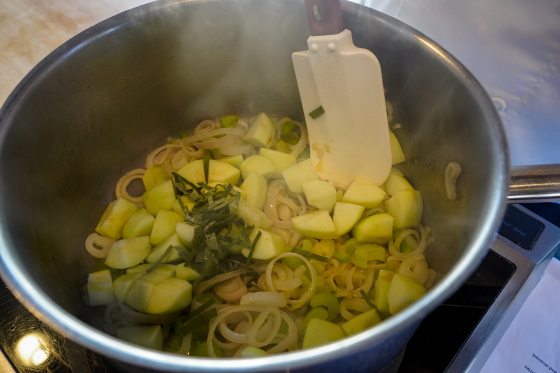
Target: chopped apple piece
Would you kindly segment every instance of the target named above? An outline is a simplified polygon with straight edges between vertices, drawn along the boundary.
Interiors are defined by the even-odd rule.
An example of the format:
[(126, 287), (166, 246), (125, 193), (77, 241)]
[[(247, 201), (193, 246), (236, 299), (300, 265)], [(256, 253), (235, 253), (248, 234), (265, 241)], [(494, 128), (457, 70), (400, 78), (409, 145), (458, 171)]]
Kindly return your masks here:
[(311, 348), (332, 342), (345, 337), (345, 334), (342, 328), (337, 324), (316, 318), (313, 318), (308, 322), (303, 339), (303, 348)]
[(388, 302), (387, 295), (391, 282), (394, 272), (387, 270), (381, 269), (378, 274), (375, 285), (374, 294), (374, 303), (377, 309), (381, 312), (389, 313), (389, 307)]
[(306, 159), (289, 167), (282, 171), (282, 175), (290, 191), (294, 193), (303, 193), (303, 189), (302, 186), (304, 182), (315, 180), (319, 180), (319, 177), (316, 172), (310, 159)]
[(200, 277), (200, 273), (194, 269), (190, 267), (186, 266), (186, 264), (185, 263), (181, 263), (176, 265), (175, 274), (176, 277), (190, 282), (196, 280)]
[(103, 236), (108, 237), (114, 240), (121, 238), (123, 228), (126, 223), (138, 208), (135, 204), (123, 198), (119, 198), (109, 203), (95, 229), (97, 233)]
[(204, 183), (206, 182), (206, 177), (204, 167), (204, 161), (201, 159), (197, 159), (186, 164), (177, 171), (178, 174), (193, 184)]
[(171, 210), (173, 206), (176, 201), (174, 188), (173, 183), (170, 179), (161, 184), (157, 185), (150, 190), (144, 193), (143, 197), (144, 205), (147, 211), (149, 211), (152, 215), (156, 215), (158, 211), (162, 209), (167, 210)]
[[(161, 262), (166, 263), (174, 261), (180, 258), (177, 252), (174, 247), (182, 247), (182, 243), (179, 238), (177, 234), (172, 234), (172, 235), (155, 247), (152, 251), (148, 256), (146, 260), (149, 263), (153, 263), (157, 262), (161, 258), (162, 258)], [(171, 245), (173, 247), (163, 259), (162, 257)]]
[(331, 211), (334, 206), (336, 202), (336, 189), (333, 184), (326, 181), (320, 180), (311, 180), (313, 181), (308, 181), (302, 184), (302, 188), (307, 201), (310, 205), (322, 210)]
[(411, 190), (415, 190), (406, 178), (393, 172), (392, 171), (385, 184), (385, 188), (388, 195), (392, 196), (402, 191)]
[(374, 208), (380, 205), (383, 201), (386, 195), (385, 191), (381, 188), (368, 180), (358, 177), (352, 181), (346, 190), (341, 201), (361, 205), (367, 208)]
[(336, 202), (334, 207), (333, 220), (336, 228), (337, 234), (341, 236), (349, 232), (357, 223), (362, 217), (365, 208), (364, 206), (351, 203), (343, 202)]
[(142, 180), (146, 191), (150, 190), (154, 187), (170, 179), (170, 176), (162, 165), (156, 165), (155, 166), (149, 167), (144, 174)]
[(273, 164), (275, 168), (275, 172), (273, 177), (279, 177), (282, 171), (296, 163), (296, 158), (294, 155), (286, 153), (280, 151), (267, 148), (262, 148), (259, 150), (259, 154), (270, 160)]
[(147, 304), (152, 292), (156, 285), (156, 283), (152, 281), (149, 281), (141, 277), (134, 281), (125, 296), (125, 303), (134, 309), (141, 312), (145, 312)]
[(172, 265), (162, 264), (164, 265), (159, 265), (154, 267), (153, 264), (149, 264), (151, 269), (149, 272), (143, 272), (141, 279), (144, 281), (150, 282), (156, 284), (164, 280), (175, 276), (176, 272), (176, 266)]
[(213, 183), (230, 184), (235, 185), (238, 183), (240, 176), (240, 169), (228, 163), (217, 160), (209, 160), (208, 180), (208, 184)]
[(153, 265), (149, 263), (144, 263), (126, 269), (126, 273), (139, 273), (144, 272)]
[(262, 210), (266, 199), (268, 187), (266, 178), (262, 175), (254, 171), (250, 171), (245, 178), (243, 182), (240, 187), (246, 194), (245, 200), (248, 205), (256, 208)]
[[(268, 260), (280, 254), (284, 253), (288, 249), (285, 244), (283, 237), (275, 233), (262, 229), (254, 229), (249, 236), (251, 242), (254, 242), (259, 231), (262, 234), (256, 243), (251, 258), (256, 259)], [(243, 248), (241, 252), (245, 257), (248, 257), (250, 253), (250, 248)]]
[(111, 246), (107, 257), (106, 258), (105, 263), (108, 267), (116, 269), (124, 269), (135, 266), (144, 261), (145, 258), (149, 255), (151, 248), (150, 241), (148, 236), (142, 236), (133, 238), (117, 240)]
[(192, 225), (186, 222), (177, 222), (176, 224), (175, 231), (181, 242), (188, 247), (190, 247), (195, 233), (195, 226)]
[(270, 118), (264, 113), (259, 113), (256, 117), (251, 123), (245, 135), (245, 141), (249, 143), (258, 147), (270, 147), (274, 138), (275, 134), (275, 128), (274, 124)]
[(417, 226), (421, 220), (423, 210), (423, 206), (421, 193), (415, 190), (405, 190), (395, 194), (385, 202), (387, 208), (387, 212), (393, 216), (396, 229), (407, 228)]
[(141, 272), (134, 272), (130, 273), (127, 273), (120, 276), (115, 279), (113, 283), (113, 288), (116, 299), (120, 302), (124, 302), (126, 295), (131, 288), (133, 284), (142, 274)]
[(315, 238), (323, 239), (338, 238), (338, 235), (333, 221), (329, 214), (329, 212), (325, 210), (318, 210), (291, 218), (293, 228), (296, 230), (302, 235)]
[(116, 332), (118, 337), (119, 338), (128, 342), (157, 350), (162, 350), (163, 346), (163, 333), (161, 325), (150, 325), (148, 326), (139, 326), (119, 327)]
[(142, 236), (149, 236), (155, 219), (146, 209), (141, 208), (136, 211), (128, 220), (124, 226), (122, 233), (122, 237), (126, 239), (131, 238)]
[(393, 218), (390, 214), (384, 213), (371, 215), (359, 221), (353, 228), (353, 235), (359, 243), (367, 242), (376, 243), (386, 243), (393, 233)]
[(267, 178), (271, 177), (276, 173), (275, 168), (273, 163), (267, 158), (261, 155), (252, 155), (243, 160), (240, 167), (242, 178), (246, 179), (251, 172), (255, 172)]
[(243, 159), (243, 155), (233, 155), (235, 156), (230, 156), (222, 157), (218, 159), (219, 161), (227, 163), (238, 168), (239, 168), (244, 158)]
[(87, 284), (88, 302), (90, 306), (95, 306), (106, 305), (112, 303), (114, 299), (113, 283), (110, 271), (108, 269), (104, 270), (98, 271), (89, 274)]
[(240, 201), (237, 210), (237, 215), (243, 219), (246, 224), (254, 226), (258, 228), (262, 228), (267, 229), (272, 225), (272, 221), (268, 217), (263, 211), (249, 205), (245, 201)]
[(155, 285), (146, 304), (145, 312), (149, 314), (164, 314), (179, 311), (187, 307), (191, 303), (192, 297), (192, 285), (187, 281), (172, 277), (159, 282)]
[(350, 336), (351, 335), (356, 334), (380, 322), (381, 320), (376, 310), (372, 309), (356, 316), (349, 320), (345, 322), (341, 325), (346, 335)]
[(390, 136), (390, 143), (392, 158), (392, 163), (393, 165), (401, 163), (405, 161), (405, 155), (403, 151), (399, 141), (395, 134), (394, 134), (391, 130), (389, 134)]
[(395, 273), (391, 281), (388, 291), (387, 296), (389, 311), (391, 314), (395, 314), (423, 296), (426, 291), (424, 287), (411, 278), (401, 274)]
[(167, 210), (159, 210), (154, 221), (152, 229), (150, 236), (150, 243), (153, 245), (157, 245), (162, 242), (171, 235), (176, 232), (176, 227), (177, 223), (184, 221), (184, 218), (180, 215), (173, 211)]

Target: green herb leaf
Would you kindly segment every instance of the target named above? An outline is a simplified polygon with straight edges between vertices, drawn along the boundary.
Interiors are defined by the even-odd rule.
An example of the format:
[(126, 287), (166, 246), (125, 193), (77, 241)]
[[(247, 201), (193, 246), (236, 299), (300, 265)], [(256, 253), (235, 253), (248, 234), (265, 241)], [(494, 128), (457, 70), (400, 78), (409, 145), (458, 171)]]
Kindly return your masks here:
[(251, 245), (250, 250), (247, 257), (247, 262), (250, 263), (252, 259), (253, 254), (256, 246), (262, 234), (263, 233), (259, 230), (256, 235)]
[(191, 312), (187, 315), (176, 321), (173, 326), (174, 331), (179, 335), (183, 336), (189, 334), (194, 328), (200, 324), (206, 324), (206, 328), (208, 323), (203, 323), (202, 320), (214, 317), (217, 313), (216, 308), (210, 308), (217, 303), (215, 299), (211, 298), (204, 303), (196, 309)]
[(365, 289), (360, 289), (360, 294), (361, 294), (363, 298), (366, 302), (371, 308), (376, 310), (377, 311), (378, 311), (376, 306), (372, 303), (367, 294), (364, 290)]
[(299, 249), (293, 249), (292, 252), (296, 253), (305, 257), (327, 263), (331, 263), (330, 262), (329, 258), (323, 256), (307, 251)]
[(174, 185), (176, 189), (176, 191), (180, 191), (183, 194), (187, 194), (192, 190), (197, 190), (199, 187), (188, 180), (179, 174), (173, 171), (172, 175), (174, 180)]
[(316, 119), (325, 113), (324, 107), (320, 106), (318, 107), (312, 111), (307, 114), (313, 119)]

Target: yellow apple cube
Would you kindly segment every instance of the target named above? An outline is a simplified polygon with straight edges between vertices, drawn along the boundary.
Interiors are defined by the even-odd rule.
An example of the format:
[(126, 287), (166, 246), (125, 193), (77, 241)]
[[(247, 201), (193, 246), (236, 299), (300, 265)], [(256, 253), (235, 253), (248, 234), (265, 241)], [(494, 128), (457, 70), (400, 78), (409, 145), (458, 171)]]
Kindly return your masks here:
[(171, 210), (173, 206), (176, 201), (175, 192), (172, 180), (167, 180), (144, 193), (143, 198), (145, 209), (153, 215), (156, 215), (158, 211), (162, 209), (167, 210)]
[(204, 167), (204, 161), (201, 159), (197, 159), (186, 164), (177, 171), (177, 173), (188, 181), (194, 184), (202, 183), (206, 183), (206, 177)]
[(390, 313), (394, 314), (405, 308), (423, 296), (426, 291), (424, 287), (411, 278), (401, 274), (395, 273), (392, 278), (387, 295), (387, 299)]
[(414, 189), (407, 179), (401, 175), (392, 172), (388, 178), (385, 184), (385, 188), (388, 195), (392, 196), (402, 191), (410, 190), (414, 190)]
[(228, 163), (217, 160), (209, 160), (208, 179), (208, 184), (213, 183), (228, 184), (237, 185), (240, 177), (240, 169)]
[(288, 187), (291, 192), (296, 193), (303, 193), (303, 189), (302, 186), (305, 182), (315, 180), (319, 180), (319, 177), (316, 172), (310, 159), (307, 159), (287, 168), (282, 172), (282, 176)]
[(157, 350), (162, 350), (163, 346), (163, 331), (161, 325), (150, 325), (148, 326), (136, 326), (120, 327), (116, 329), (117, 337), (128, 342)]
[(272, 177), (276, 172), (274, 164), (267, 158), (261, 155), (251, 155), (242, 161), (240, 168), (243, 179), (246, 179), (251, 172), (255, 172), (267, 178)]
[(389, 134), (390, 136), (390, 143), (392, 158), (392, 163), (393, 165), (398, 164), (404, 162), (406, 158), (399, 141), (395, 134), (394, 134), (391, 130)]
[(275, 168), (275, 172), (273, 177), (277, 177), (280, 176), (282, 171), (296, 163), (296, 158), (294, 155), (286, 153), (280, 151), (267, 148), (262, 148), (259, 150), (259, 154), (270, 160), (273, 164)]
[(122, 237), (126, 239), (135, 237), (144, 236), (148, 236), (150, 235), (155, 218), (145, 209), (142, 208), (137, 210), (128, 220), (124, 226), (122, 233)]
[(122, 198), (119, 198), (111, 202), (106, 208), (95, 229), (96, 232), (101, 235), (116, 240), (121, 238), (123, 228), (126, 223), (138, 208), (134, 203)]
[(263, 209), (267, 194), (268, 186), (266, 178), (262, 175), (256, 172), (252, 171), (248, 173), (240, 187), (246, 194), (245, 202), (250, 206), (254, 207), (261, 210)]
[(307, 201), (310, 205), (317, 208), (322, 210), (331, 211), (334, 206), (336, 202), (336, 189), (333, 184), (326, 181), (320, 180), (311, 180), (313, 181), (308, 181), (302, 184), (302, 188)]
[(147, 169), (143, 176), (142, 180), (146, 191), (150, 190), (154, 187), (170, 179), (170, 176), (162, 165), (156, 165)]
[(88, 302), (90, 306), (97, 306), (111, 304), (114, 300), (113, 283), (110, 271), (107, 269), (99, 271), (88, 274), (87, 287)]
[(346, 335), (350, 336), (351, 335), (356, 334), (373, 326), (380, 322), (381, 320), (376, 310), (372, 309), (356, 316), (349, 320), (345, 322), (341, 325)]
[(244, 201), (240, 201), (237, 210), (237, 215), (243, 219), (246, 224), (254, 226), (258, 228), (262, 228), (266, 229), (272, 226), (272, 222), (265, 213), (261, 210), (255, 207), (251, 206)]
[[(256, 259), (267, 260), (272, 258), (287, 251), (287, 247), (282, 236), (264, 229), (255, 229), (249, 236), (251, 242), (254, 242), (259, 231), (261, 234), (254, 248), (251, 258)], [(250, 248), (243, 248), (241, 252), (245, 257), (248, 257), (250, 253)]]
[(381, 213), (368, 216), (357, 223), (352, 230), (354, 236), (358, 242), (362, 243), (366, 242), (377, 243), (385, 243), (392, 237), (394, 220), (392, 215), (385, 213)]
[(338, 238), (339, 236), (333, 221), (329, 214), (329, 212), (325, 210), (317, 210), (299, 216), (293, 217), (291, 220), (294, 229), (304, 236), (322, 239), (327, 239)]
[(108, 255), (105, 260), (105, 265), (111, 268), (118, 269), (124, 269), (138, 265), (150, 254), (151, 248), (150, 241), (148, 236), (142, 236), (115, 241), (110, 247)]
[(334, 207), (333, 220), (336, 228), (337, 234), (341, 236), (349, 232), (358, 222), (362, 217), (365, 210), (364, 206), (351, 203), (343, 202), (336, 202)]
[(175, 212), (170, 210), (159, 210), (154, 221), (150, 235), (150, 243), (153, 245), (158, 245), (170, 236), (176, 232), (176, 227), (177, 223), (184, 221), (183, 217)]
[(421, 193), (415, 190), (406, 190), (394, 194), (394, 195), (385, 202), (387, 212), (393, 216), (394, 220), (395, 229), (399, 229), (413, 227), (420, 224), (423, 211), (423, 205)]
[(304, 335), (302, 348), (311, 348), (332, 342), (343, 338), (346, 336), (342, 328), (337, 324), (324, 320), (313, 318), (308, 323)]
[(386, 194), (384, 190), (372, 182), (364, 178), (358, 177), (352, 181), (344, 193), (342, 200), (344, 202), (352, 203), (364, 206), (366, 208), (374, 208), (380, 205), (385, 198)]
[(271, 147), (275, 134), (275, 128), (274, 124), (270, 118), (264, 113), (259, 113), (256, 117), (251, 123), (245, 135), (245, 141), (255, 146), (260, 147)]

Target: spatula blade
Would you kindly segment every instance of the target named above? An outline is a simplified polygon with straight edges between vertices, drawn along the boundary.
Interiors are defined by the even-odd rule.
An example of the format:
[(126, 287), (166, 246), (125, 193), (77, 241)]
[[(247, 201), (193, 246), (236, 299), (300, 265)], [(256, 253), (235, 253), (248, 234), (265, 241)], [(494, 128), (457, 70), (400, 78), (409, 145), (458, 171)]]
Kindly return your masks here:
[[(357, 175), (381, 185), (389, 175), (391, 167), (391, 153), (384, 93), (380, 65), (376, 57), (368, 50), (354, 47), (349, 29), (333, 35), (311, 36), (308, 40), (309, 51), (293, 52), (292, 58), (310, 140), (311, 159), (319, 175), (341, 187), (346, 187)], [(313, 119), (309, 113), (321, 106), (325, 113)]]

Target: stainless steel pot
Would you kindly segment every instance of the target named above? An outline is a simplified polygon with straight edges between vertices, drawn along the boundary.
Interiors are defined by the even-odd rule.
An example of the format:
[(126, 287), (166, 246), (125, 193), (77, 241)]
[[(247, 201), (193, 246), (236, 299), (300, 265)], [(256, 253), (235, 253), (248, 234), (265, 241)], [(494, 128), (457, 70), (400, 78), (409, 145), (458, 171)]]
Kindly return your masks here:
[[(420, 301), (376, 327), (345, 340), (314, 349), (248, 360), (191, 358), (150, 351), (121, 341), (97, 329), (103, 312), (87, 308), (82, 302), (82, 287), (88, 273), (98, 266), (82, 247), (106, 203), (112, 198), (112, 188), (120, 175), (139, 165), (147, 152), (171, 135), (189, 131), (189, 126), (206, 117), (233, 113), (250, 114), (262, 111), (303, 118), (290, 57), (291, 52), (305, 49), (308, 32), (303, 1), (255, 0), (204, 0), (158, 2), (140, 7), (104, 21), (65, 43), (34, 68), (12, 93), (0, 113), (0, 271), (5, 282), (27, 308), (57, 331), (93, 350), (122, 362), (169, 371), (220, 371), (291, 370), (305, 367), (376, 370), (387, 365), (404, 347), (420, 320), (460, 286), (483, 258), (501, 220), (508, 189), (509, 172), (508, 151), (501, 122), (483, 88), (464, 67), (438, 45), (416, 31), (383, 14), (347, 2), (343, 6), (345, 22), (353, 32), (356, 45), (373, 50), (382, 64), (387, 97), (393, 104), (403, 127), (397, 130), (409, 159), (404, 166), (416, 187), (424, 193), (425, 223), (431, 227), (435, 240), (427, 255), (431, 264), (442, 276), (437, 285)], [(458, 184), (459, 200), (447, 200), (444, 189), (444, 168), (450, 160), (462, 163), (463, 171)]]

